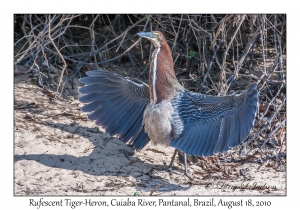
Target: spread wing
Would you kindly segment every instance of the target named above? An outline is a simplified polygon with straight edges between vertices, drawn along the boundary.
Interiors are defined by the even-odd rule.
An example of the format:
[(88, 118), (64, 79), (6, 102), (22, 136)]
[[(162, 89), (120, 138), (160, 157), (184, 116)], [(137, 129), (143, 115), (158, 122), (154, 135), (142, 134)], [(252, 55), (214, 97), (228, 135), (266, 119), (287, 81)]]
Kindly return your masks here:
[(171, 141), (170, 146), (174, 147), (177, 149), (190, 155), (203, 156), (213, 155), (214, 153), (227, 151), (230, 147), (234, 147), (240, 144), (247, 137), (254, 125), (254, 120), (257, 113), (258, 105), (258, 99), (257, 84), (252, 84), (247, 90), (238, 95), (224, 96), (209, 96), (188, 91), (184, 92), (180, 99), (179, 105), (177, 107), (180, 118), (185, 124), (183, 132), (177, 139)]
[(79, 97), (79, 101), (87, 104), (82, 107), (82, 112), (89, 112), (88, 119), (95, 121), (95, 124), (103, 127), (106, 131), (112, 135), (118, 134), (119, 138), (130, 145), (135, 149), (142, 149), (149, 141), (148, 135), (145, 132), (142, 123), (144, 109), (148, 103), (149, 99), (149, 88), (147, 84), (137, 80), (134, 81), (113, 73), (101, 70), (92, 70), (85, 73), (89, 76), (80, 79), (80, 82), (87, 85), (79, 89), (79, 92), (85, 96)]

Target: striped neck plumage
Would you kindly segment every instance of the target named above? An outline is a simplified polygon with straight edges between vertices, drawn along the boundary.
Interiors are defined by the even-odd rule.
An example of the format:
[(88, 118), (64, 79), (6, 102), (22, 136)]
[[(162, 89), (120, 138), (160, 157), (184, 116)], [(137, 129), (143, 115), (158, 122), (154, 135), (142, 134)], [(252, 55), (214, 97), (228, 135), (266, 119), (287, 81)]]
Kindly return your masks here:
[(156, 103), (157, 101), (157, 96), (156, 85), (157, 79), (158, 61), (158, 55), (160, 51), (160, 47), (157, 48), (156, 47), (152, 55), (152, 62), (150, 66), (150, 86), (152, 94), (149, 94), (153, 96), (151, 97), (150, 98), (150, 104), (152, 105)]

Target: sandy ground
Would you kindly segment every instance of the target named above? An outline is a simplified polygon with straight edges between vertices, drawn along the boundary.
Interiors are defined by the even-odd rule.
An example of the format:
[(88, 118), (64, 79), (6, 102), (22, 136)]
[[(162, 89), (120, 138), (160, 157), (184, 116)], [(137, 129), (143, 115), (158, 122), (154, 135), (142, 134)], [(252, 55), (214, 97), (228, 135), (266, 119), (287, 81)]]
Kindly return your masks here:
[(191, 181), (183, 175), (183, 166), (176, 158), (175, 167), (172, 174), (164, 170), (170, 162), (174, 149), (170, 147), (166, 148), (157, 146), (149, 145), (140, 152), (136, 152), (115, 137), (106, 134), (102, 128), (95, 127), (93, 122), (87, 121), (86, 114), (80, 111), (81, 104), (77, 100), (77, 90), (74, 90), (73, 95), (63, 99), (53, 99), (42, 90), (28, 74), (15, 75), (14, 95), (15, 117), (14, 127), (15, 131), (14, 148), (14, 195), (133, 195), (138, 192), (142, 195), (269, 195), (286, 195), (286, 172), (284, 167), (280, 170), (273, 167), (261, 167), (261, 164), (249, 162), (242, 165), (238, 163), (223, 163), (201, 158), (197, 163), (189, 163), (189, 173), (195, 179)]

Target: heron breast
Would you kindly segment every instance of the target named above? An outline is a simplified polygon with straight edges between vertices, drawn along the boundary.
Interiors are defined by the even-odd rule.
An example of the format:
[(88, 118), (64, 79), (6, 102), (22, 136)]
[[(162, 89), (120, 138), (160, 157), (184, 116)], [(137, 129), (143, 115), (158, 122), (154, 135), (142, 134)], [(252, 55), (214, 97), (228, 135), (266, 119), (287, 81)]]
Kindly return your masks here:
[(145, 131), (148, 135), (154, 144), (158, 144), (169, 145), (169, 144), (173, 137), (173, 135), (172, 116), (174, 111), (171, 103), (166, 101), (162, 101), (161, 103), (155, 104), (148, 104), (144, 112), (143, 121)]

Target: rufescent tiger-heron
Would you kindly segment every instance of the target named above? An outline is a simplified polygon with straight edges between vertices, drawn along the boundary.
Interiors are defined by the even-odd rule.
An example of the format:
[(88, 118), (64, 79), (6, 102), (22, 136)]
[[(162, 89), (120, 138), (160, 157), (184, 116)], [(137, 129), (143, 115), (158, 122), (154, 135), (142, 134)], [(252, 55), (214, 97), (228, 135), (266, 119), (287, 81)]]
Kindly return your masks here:
[(117, 74), (102, 70), (86, 71), (87, 77), (79, 79), (85, 86), (78, 91), (84, 95), (78, 100), (85, 104), (82, 109), (83, 112), (89, 112), (88, 119), (95, 121), (96, 125), (101, 126), (112, 135), (117, 134), (120, 140), (126, 143), (136, 150), (140, 150), (149, 142), (174, 147), (175, 151), (169, 166), (171, 170), (177, 150), (184, 153), (185, 176), (190, 177), (187, 172), (187, 165), (186, 154), (196, 156), (210, 156), (215, 153), (224, 152), (230, 148), (238, 145), (247, 137), (254, 125), (254, 120), (257, 113), (258, 99), (257, 84), (253, 84), (241, 93), (227, 96), (217, 96), (207, 95), (186, 90), (176, 79), (171, 51), (163, 34), (158, 31), (152, 32), (141, 32), (137, 34), (151, 41), (155, 48), (151, 58), (149, 77), (149, 86), (136, 79), (125, 78)]

